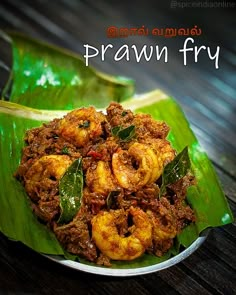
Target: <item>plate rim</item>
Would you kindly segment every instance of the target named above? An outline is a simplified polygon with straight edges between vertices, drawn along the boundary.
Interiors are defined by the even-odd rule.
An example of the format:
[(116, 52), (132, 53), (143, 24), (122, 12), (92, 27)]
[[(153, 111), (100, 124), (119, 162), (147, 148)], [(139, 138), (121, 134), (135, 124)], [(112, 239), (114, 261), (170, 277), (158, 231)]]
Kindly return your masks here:
[(82, 271), (87, 273), (105, 276), (122, 277), (131, 276), (135, 276), (153, 273), (154, 272), (160, 271), (173, 266), (182, 261), (188, 257), (192, 254), (204, 243), (208, 236), (210, 229), (205, 229), (200, 235), (191, 245), (178, 254), (162, 262), (148, 266), (141, 267), (137, 268), (129, 268), (125, 269), (119, 268), (113, 268), (96, 265), (90, 265), (66, 259), (61, 256), (57, 255), (52, 255), (44, 254), (44, 256), (50, 260), (72, 269), (79, 271)]

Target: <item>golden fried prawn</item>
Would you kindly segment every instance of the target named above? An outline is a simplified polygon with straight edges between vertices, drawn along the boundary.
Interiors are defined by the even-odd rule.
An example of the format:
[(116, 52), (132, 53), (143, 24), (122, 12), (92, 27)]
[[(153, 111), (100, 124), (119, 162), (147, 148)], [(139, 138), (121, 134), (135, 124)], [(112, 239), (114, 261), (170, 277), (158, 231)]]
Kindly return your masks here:
[(92, 166), (88, 168), (87, 172), (86, 173), (86, 183), (89, 188), (92, 192), (95, 192), (103, 195), (107, 195), (110, 191), (115, 190), (115, 185), (114, 176), (113, 176), (110, 168), (108, 162), (102, 161), (98, 161), (95, 167)]
[(136, 142), (131, 145), (128, 151), (120, 150), (113, 154), (112, 159), (112, 164), (113, 172), (121, 187), (132, 190), (136, 190), (142, 187), (147, 184), (154, 182), (158, 179), (162, 172), (162, 162), (158, 156), (156, 151), (152, 146), (145, 144)]
[(63, 175), (72, 162), (72, 161), (69, 156), (65, 155), (47, 155), (49, 156), (44, 156), (40, 158), (30, 167), (25, 176), (25, 180), (26, 182), (25, 186), (27, 193), (31, 196), (33, 196), (37, 190), (38, 185), (39, 186), (46, 186), (52, 182), (52, 181), (59, 180)]
[(106, 117), (101, 112), (97, 112), (94, 107), (89, 107), (87, 108), (83, 108), (77, 109), (69, 113), (60, 121), (59, 126), (59, 132), (62, 136), (64, 138), (75, 145), (75, 146), (80, 147), (84, 146), (91, 140), (101, 135), (103, 131), (102, 128), (102, 122), (106, 121)]
[(144, 211), (139, 208), (130, 207), (129, 214), (131, 214), (134, 225), (130, 228), (132, 228), (130, 236), (126, 237), (123, 237), (119, 235), (115, 222), (116, 216), (115, 212), (109, 211), (100, 211), (97, 215), (92, 218), (92, 238), (99, 249), (103, 254), (114, 260), (131, 260), (141, 256), (150, 245), (152, 240), (152, 226), (147, 215)]

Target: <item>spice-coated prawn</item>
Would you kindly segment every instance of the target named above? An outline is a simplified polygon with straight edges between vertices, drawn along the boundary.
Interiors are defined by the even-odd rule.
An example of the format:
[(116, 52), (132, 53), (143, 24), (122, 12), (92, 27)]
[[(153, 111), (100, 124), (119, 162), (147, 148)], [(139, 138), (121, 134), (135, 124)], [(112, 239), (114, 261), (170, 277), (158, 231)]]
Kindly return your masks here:
[(92, 166), (88, 168), (87, 172), (86, 173), (86, 183), (92, 192), (95, 192), (103, 195), (107, 195), (110, 191), (115, 190), (116, 186), (115, 185), (115, 180), (110, 168), (108, 162), (102, 161), (98, 161), (95, 167)]
[(90, 107), (84, 108), (77, 109), (67, 114), (61, 121), (59, 125), (59, 132), (62, 136), (64, 138), (78, 147), (82, 147), (86, 145), (89, 141), (101, 135), (103, 131), (102, 128), (102, 123), (106, 121), (105, 114), (104, 116), (101, 112), (97, 112), (94, 107)]
[(48, 155), (42, 157), (35, 161), (33, 165), (29, 169), (24, 177), (25, 181), (25, 188), (27, 192), (31, 197), (35, 196), (40, 188), (45, 190), (54, 182), (59, 180), (63, 175), (72, 162), (68, 155)]
[(100, 211), (97, 215), (92, 218), (92, 238), (97, 246), (103, 254), (114, 260), (131, 260), (141, 256), (150, 245), (152, 240), (152, 226), (147, 215), (144, 211), (139, 208), (130, 207), (129, 213), (132, 217), (134, 225), (131, 228), (131, 234), (127, 237), (119, 235), (116, 225), (116, 211)]
[[(173, 149), (169, 150), (170, 144), (166, 141), (161, 139), (158, 141), (147, 143), (140, 143), (136, 142), (131, 145), (128, 150), (119, 150), (113, 154), (112, 159), (112, 164), (113, 172), (117, 180), (121, 187), (131, 190), (137, 190), (146, 185), (156, 181), (159, 178), (163, 171), (164, 164), (170, 161), (170, 159), (174, 158), (174, 154)], [(168, 148), (166, 153), (162, 151), (166, 147)], [(164, 147), (160, 141), (165, 142)]]

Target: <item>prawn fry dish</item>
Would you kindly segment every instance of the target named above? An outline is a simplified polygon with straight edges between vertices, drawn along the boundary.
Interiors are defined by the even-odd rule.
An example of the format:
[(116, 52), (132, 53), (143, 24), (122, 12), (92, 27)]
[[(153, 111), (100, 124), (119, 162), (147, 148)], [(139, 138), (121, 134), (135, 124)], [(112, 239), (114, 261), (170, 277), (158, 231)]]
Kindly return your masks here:
[[(105, 113), (96, 111), (94, 107), (82, 108), (70, 112), (62, 118), (57, 118), (50, 122), (26, 132), (21, 162), (15, 174), (16, 178), (22, 183), (29, 198), (33, 210), (40, 222), (45, 223), (53, 232), (65, 250), (87, 260), (101, 265), (110, 266), (113, 260), (125, 260), (129, 261), (139, 257), (146, 253), (151, 255), (162, 256), (171, 248), (176, 237), (185, 226), (195, 221), (194, 212), (186, 202), (187, 187), (194, 184), (194, 177), (188, 172), (169, 184), (163, 181), (163, 172), (175, 159), (177, 154), (167, 139), (169, 129), (165, 122), (156, 121), (148, 114), (135, 114), (123, 108), (120, 104), (113, 102), (107, 108)], [(69, 177), (73, 178), (72, 185)]]

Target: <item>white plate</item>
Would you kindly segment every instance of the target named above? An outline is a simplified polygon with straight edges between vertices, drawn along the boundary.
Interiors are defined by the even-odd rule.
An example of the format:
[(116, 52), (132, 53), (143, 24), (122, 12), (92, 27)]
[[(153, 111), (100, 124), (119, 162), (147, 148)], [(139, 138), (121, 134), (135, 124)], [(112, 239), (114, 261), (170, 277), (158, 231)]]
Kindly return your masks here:
[(89, 265), (65, 259), (60, 256), (44, 255), (51, 260), (68, 267), (77, 270), (99, 275), (112, 276), (121, 277), (142, 275), (162, 270), (170, 267), (182, 261), (188, 257), (199, 248), (206, 239), (210, 230), (206, 230), (187, 248), (177, 255), (161, 263), (155, 264), (148, 266), (136, 268), (129, 268), (125, 269), (121, 268), (101, 267), (102, 266)]

